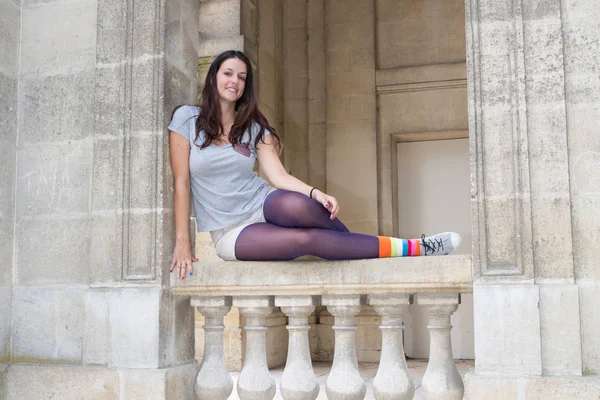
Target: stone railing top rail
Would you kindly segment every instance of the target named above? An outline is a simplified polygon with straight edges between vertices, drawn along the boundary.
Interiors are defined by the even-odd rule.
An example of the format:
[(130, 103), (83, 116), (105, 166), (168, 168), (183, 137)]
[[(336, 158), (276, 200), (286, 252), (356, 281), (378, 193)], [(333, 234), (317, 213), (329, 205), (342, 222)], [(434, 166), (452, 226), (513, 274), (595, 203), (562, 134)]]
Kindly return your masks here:
[(413, 257), (341, 261), (286, 261), (252, 262), (233, 261), (198, 262), (194, 263), (194, 274), (181, 281), (172, 273), (171, 286), (177, 295), (188, 296), (228, 296), (362, 294), (415, 293), (463, 293), (472, 291), (471, 260), (469, 254), (432, 257)]

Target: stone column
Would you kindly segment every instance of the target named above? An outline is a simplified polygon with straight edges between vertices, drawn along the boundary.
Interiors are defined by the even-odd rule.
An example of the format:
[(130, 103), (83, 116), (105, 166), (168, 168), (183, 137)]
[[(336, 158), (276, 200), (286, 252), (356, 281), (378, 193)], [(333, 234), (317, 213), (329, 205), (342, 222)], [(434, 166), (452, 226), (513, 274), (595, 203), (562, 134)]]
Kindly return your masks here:
[(364, 297), (359, 295), (324, 295), (322, 299), (323, 305), (327, 306), (328, 311), (335, 317), (335, 324), (332, 328), (335, 332), (335, 347), (333, 364), (326, 385), (327, 398), (333, 400), (362, 400), (366, 393), (366, 385), (359, 373), (356, 355), (355, 333), (356, 329), (355, 317), (360, 311), (365, 302)]
[[(71, 0), (23, 3), (21, 19), (18, 119), (19, 131), (16, 176), (16, 219), (13, 287), (12, 351), (8, 385), (9, 398), (41, 398), (53, 391), (65, 398), (133, 397), (171, 399), (187, 397), (193, 381), (193, 313), (188, 300), (175, 298), (169, 289), (168, 262), (173, 248), (172, 189), (166, 128), (173, 105), (192, 102), (196, 96), (196, 73), (198, 42), (198, 4), (191, 0)], [(33, 372), (37, 379), (24, 385)]]
[(198, 311), (205, 317), (205, 323), (203, 328), (205, 332), (204, 340), (205, 339), (203, 356), (201, 365), (195, 380), (194, 389), (198, 399), (217, 400), (226, 400), (232, 392), (233, 386), (233, 381), (226, 367), (225, 358), (223, 348), (223, 337), (224, 327), (223, 322), (224, 316), (228, 313), (231, 308), (231, 297), (207, 298), (191, 298), (191, 305), (197, 307)]
[(428, 327), (430, 331), (430, 358), (421, 384), (424, 398), (428, 400), (462, 400), (464, 391), (464, 386), (460, 375), (457, 369), (452, 352), (451, 337), (452, 326), (450, 322), (451, 316), (456, 310), (460, 301), (460, 294), (418, 294), (417, 303), (427, 309), (429, 323)]
[(284, 148), (284, 163), (287, 171), (299, 179), (308, 182), (308, 65), (307, 42), (307, 0), (283, 0), (283, 64), (284, 128), (286, 144)]
[(308, 332), (310, 328), (308, 324), (308, 318), (315, 309), (315, 306), (319, 304), (317, 296), (276, 296), (274, 305), (282, 307), (282, 311), (289, 317), (289, 324), (287, 328), (289, 332), (289, 341), (287, 361), (283, 374), (281, 378), (280, 389), (283, 399), (314, 400), (318, 395), (320, 388), (313, 370), (311, 361)]
[[(567, 28), (566, 19), (580, 12), (582, 4), (551, 2), (541, 8), (533, 1), (504, 0), (490, 3), (471, 1), (466, 2), (467, 64), (469, 87), (469, 123), (471, 156), (473, 236), (473, 281), (475, 332), (475, 368), (466, 378), (466, 397), (475, 398), (491, 388), (486, 376), (493, 376), (497, 384), (505, 388), (517, 388), (516, 376), (581, 375), (582, 367), (581, 323), (580, 290), (576, 284), (575, 243), (593, 238), (592, 230), (583, 230), (585, 234), (579, 235), (571, 228), (579, 226), (572, 217), (579, 208), (571, 202), (577, 186), (574, 182), (575, 160), (595, 147), (588, 140), (598, 134), (586, 133), (577, 128), (568, 133), (569, 121), (597, 120), (596, 113), (569, 118), (567, 103), (570, 96), (595, 91), (586, 84), (571, 91), (566, 74), (582, 66), (578, 61), (597, 53), (594, 49), (576, 47), (571, 63), (566, 60), (569, 40), (578, 41), (572, 33), (596, 18), (588, 14), (577, 22), (577, 27)], [(586, 222), (594, 219), (593, 214), (583, 213)]]
[(273, 311), (274, 303), (273, 297), (269, 296), (258, 296), (254, 297), (234, 297), (233, 301), (233, 305), (240, 308), (240, 312), (246, 319), (246, 324), (244, 328), (246, 332), (246, 351), (243, 366), (238, 379), (237, 388), (238, 397), (243, 400), (271, 400), (275, 396), (276, 386), (274, 379), (270, 375), (267, 365), (266, 350), (266, 317)]
[(375, 2), (368, 0), (355, 0), (351, 1), (325, 1), (325, 54), (327, 99), (326, 132), (326, 181), (328, 194), (335, 196), (343, 206), (340, 217), (350, 230), (368, 234), (378, 234), (378, 226), (377, 159), (375, 61)]
[(12, 301), (11, 297), (13, 276), (12, 272), (14, 239), (15, 213), (15, 185), (17, 142), (18, 138), (17, 121), (19, 49), (19, 42), (21, 14), (21, 2), (10, 0), (0, 0), (0, 29), (3, 33), (0, 38), (0, 49), (3, 49), (0, 61), (0, 87), (2, 91), (0, 98), (0, 172), (0, 227), (0, 395), (0, 399), (6, 399), (6, 374), (10, 357), (11, 315)]
[(382, 351), (381, 360), (373, 384), (375, 398), (379, 400), (391, 399), (408, 400), (413, 398), (415, 388), (406, 363), (403, 345), (403, 327), (402, 316), (408, 313), (409, 306), (412, 302), (412, 296), (407, 294), (399, 295), (369, 295), (369, 302), (382, 317)]

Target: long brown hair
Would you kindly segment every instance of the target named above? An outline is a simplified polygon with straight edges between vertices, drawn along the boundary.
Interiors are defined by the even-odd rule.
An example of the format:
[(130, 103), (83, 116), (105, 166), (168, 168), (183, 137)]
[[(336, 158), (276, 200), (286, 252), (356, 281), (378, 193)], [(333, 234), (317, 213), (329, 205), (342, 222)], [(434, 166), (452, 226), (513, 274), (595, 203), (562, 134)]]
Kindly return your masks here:
[[(242, 143), (243, 136), (246, 131), (250, 132), (253, 122), (259, 125), (259, 131), (254, 144), (255, 148), (263, 140), (267, 129), (276, 139), (276, 146), (280, 147), (281, 141), (274, 128), (270, 126), (266, 118), (259, 109), (255, 92), (253, 71), (249, 60), (241, 51), (229, 50), (218, 55), (210, 66), (203, 89), (199, 115), (195, 124), (195, 138), (194, 143), (202, 149), (207, 147), (214, 141), (219, 141), (221, 134), (224, 130), (221, 121), (221, 110), (216, 79), (217, 72), (224, 61), (231, 58), (238, 58), (246, 64), (247, 72), (244, 91), (242, 95), (236, 102), (235, 106), (236, 116), (228, 136), (229, 140), (232, 144), (240, 144), (249, 145), (250, 143)], [(200, 132), (204, 131), (204, 140), (199, 144)]]

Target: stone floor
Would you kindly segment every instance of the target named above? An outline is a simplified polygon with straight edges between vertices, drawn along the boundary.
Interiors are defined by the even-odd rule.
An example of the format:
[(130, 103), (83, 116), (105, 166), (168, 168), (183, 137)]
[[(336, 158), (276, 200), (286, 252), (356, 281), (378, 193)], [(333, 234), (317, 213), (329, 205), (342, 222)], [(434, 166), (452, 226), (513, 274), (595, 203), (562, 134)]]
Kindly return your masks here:
[[(427, 360), (408, 360), (409, 370), (414, 381), (417, 389), (413, 400), (421, 400), (420, 389), (420, 384), (427, 365)], [(361, 375), (366, 382), (367, 386), (367, 391), (365, 400), (370, 400), (374, 399), (373, 390), (373, 381), (379, 364), (375, 363), (360, 363), (359, 367)], [(314, 370), (321, 387), (317, 400), (326, 400), (325, 386), (328, 374), (331, 367), (331, 363), (326, 363), (318, 362), (313, 364)], [(474, 364), (474, 360), (458, 360), (456, 365), (462, 377)], [(276, 400), (282, 399), (279, 390), (279, 384), (280, 378), (283, 372), (283, 367), (270, 370), (277, 383), (277, 393), (275, 397)], [(235, 387), (239, 373), (232, 373), (232, 377), (234, 381), (234, 389), (232, 394), (229, 399), (232, 400), (238, 400), (239, 398), (236, 393)]]

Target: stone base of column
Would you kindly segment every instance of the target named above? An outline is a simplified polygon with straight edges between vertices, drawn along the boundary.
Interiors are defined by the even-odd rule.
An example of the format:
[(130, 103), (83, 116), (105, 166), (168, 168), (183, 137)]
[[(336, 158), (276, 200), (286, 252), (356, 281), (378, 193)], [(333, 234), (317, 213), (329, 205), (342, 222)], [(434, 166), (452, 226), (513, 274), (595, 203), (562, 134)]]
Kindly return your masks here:
[(600, 396), (600, 376), (581, 377), (549, 376), (525, 376), (517, 377), (483, 376), (477, 375), (471, 371), (464, 376), (465, 393), (463, 400), (479, 400), (483, 399), (490, 400), (523, 399), (562, 399), (597, 400)]
[(88, 398), (98, 400), (124, 400), (145, 399), (168, 400), (195, 400), (192, 388), (195, 375), (197, 371), (197, 364), (186, 364), (174, 367), (155, 369), (144, 369), (122, 368), (114, 369), (105, 367), (46, 365), (11, 365), (7, 371), (6, 389), (7, 397), (2, 397), (2, 387), (0, 383), (0, 399), (19, 400), (35, 400), (51, 398), (64, 399)]

